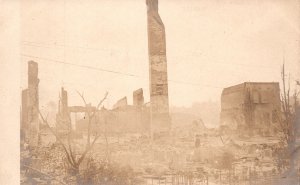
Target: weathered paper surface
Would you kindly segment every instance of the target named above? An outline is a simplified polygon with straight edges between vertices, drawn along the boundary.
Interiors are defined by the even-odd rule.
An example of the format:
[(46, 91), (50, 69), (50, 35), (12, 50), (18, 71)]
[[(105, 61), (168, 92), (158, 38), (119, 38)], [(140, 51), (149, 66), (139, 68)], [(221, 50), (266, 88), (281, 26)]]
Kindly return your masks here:
[[(272, 182), (279, 184), (298, 181), (299, 159), (293, 157), (299, 146), (297, 100), (293, 95), (300, 90), (300, 34), (300, 4), (299, 0), (257, 1), (235, 0), (217, 1), (147, 0), (140, 1), (130, 0), (68, 1), (29, 0), (25, 1), (0, 1), (0, 31), (1, 39), (0, 50), (1, 84), (0, 92), (2, 105), (0, 141), (1, 145), (0, 184), (39, 183), (83, 183), (82, 173), (90, 173), (92, 167), (88, 165), (94, 163), (96, 167), (114, 164), (114, 173), (128, 166), (125, 182), (129, 178), (141, 180), (140, 184), (160, 183), (195, 182), (199, 180), (209, 184), (228, 183)], [(87, 183), (95, 183), (96, 176), (90, 175), (92, 180)], [(62, 145), (67, 147), (67, 154), (62, 150)], [(292, 181), (280, 181), (283, 176)], [(70, 167), (77, 169), (70, 174)], [(55, 167), (62, 171), (52, 172)], [(51, 155), (42, 154), (49, 150)], [(87, 157), (82, 157), (86, 151)]]

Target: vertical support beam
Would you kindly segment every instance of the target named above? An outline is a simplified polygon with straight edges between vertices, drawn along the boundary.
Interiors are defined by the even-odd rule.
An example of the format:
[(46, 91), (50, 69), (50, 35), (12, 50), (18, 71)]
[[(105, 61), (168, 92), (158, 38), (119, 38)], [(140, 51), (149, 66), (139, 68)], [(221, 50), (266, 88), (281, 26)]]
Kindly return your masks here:
[(61, 91), (61, 115), (62, 113), (63, 117), (68, 118), (68, 111), (69, 113), (68, 108), (68, 95), (67, 90), (66, 92), (62, 86)]

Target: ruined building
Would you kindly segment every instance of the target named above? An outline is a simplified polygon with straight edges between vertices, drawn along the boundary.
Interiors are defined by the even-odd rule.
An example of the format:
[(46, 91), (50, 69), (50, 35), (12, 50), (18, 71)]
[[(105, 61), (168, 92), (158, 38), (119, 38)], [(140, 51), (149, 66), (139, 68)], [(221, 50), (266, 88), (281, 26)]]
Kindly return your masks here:
[[(144, 102), (143, 89), (139, 89), (133, 92), (133, 105), (127, 104), (127, 97), (125, 97), (116, 102), (112, 110), (105, 109), (104, 107), (97, 111), (95, 118), (93, 118), (91, 128), (92, 132), (98, 133), (102, 133), (106, 132), (107, 135), (116, 135), (128, 133), (132, 133), (149, 134), (149, 126), (150, 120), (149, 107)], [(88, 119), (85, 115), (85, 117), (76, 121), (76, 131), (83, 133), (87, 132), (88, 126)], [(69, 107), (70, 112), (82, 112), (86, 111), (82, 106), (81, 110), (78, 106)], [(91, 107), (91, 112), (95, 111), (95, 107)]]
[(170, 126), (169, 106), (168, 93), (168, 83), (167, 70), (166, 47), (166, 43), (165, 30), (164, 25), (159, 15), (158, 10), (158, 0), (146, 0), (147, 7), (148, 31), (148, 49), (149, 59), (150, 95), (150, 99), (151, 129), (153, 133), (156, 132), (165, 131), (169, 130)]
[(117, 101), (118, 102), (113, 105), (113, 109), (119, 108), (120, 107), (124, 107), (128, 105), (127, 101), (127, 97), (123, 97), (123, 98)]
[[(166, 42), (164, 25), (158, 13), (158, 0), (147, 0), (146, 2), (148, 10), (147, 9), (148, 23), (148, 48), (149, 58), (150, 104), (145, 104), (143, 94), (143, 90), (139, 89), (133, 92), (133, 105), (129, 105), (127, 101), (127, 97), (125, 97), (116, 102), (111, 111), (104, 108), (97, 110), (97, 114), (93, 126), (96, 126), (91, 130), (103, 133), (104, 129), (119, 132), (134, 132), (151, 134), (155, 133), (168, 132), (171, 126), (169, 111), (168, 86), (166, 50)], [(61, 123), (64, 123), (63, 118), (65, 114), (63, 110), (65, 106), (68, 107), (68, 114), (72, 113), (82, 113), (86, 112), (86, 107), (74, 106), (70, 107), (62, 104), (58, 117)], [(76, 130), (85, 132), (87, 129), (87, 124), (88, 120), (85, 118), (76, 121)], [(94, 110), (95, 110), (95, 107), (89, 107)], [(59, 130), (63, 130), (63, 128), (59, 128)], [(62, 103), (64, 102), (62, 97)]]
[(144, 102), (143, 89), (141, 88), (133, 92), (133, 105), (136, 106), (143, 106), (144, 104)]
[(243, 131), (259, 133), (265, 135), (267, 135), (278, 131), (279, 127), (278, 118), (280, 115), (281, 108), (280, 97), (280, 90), (279, 83), (275, 82), (246, 82), (241, 84), (230, 87), (223, 89), (222, 93), (221, 102), (221, 126), (225, 126), (231, 129), (237, 129)]
[(57, 134), (59, 134), (61, 136), (67, 135), (67, 134), (71, 127), (70, 114), (69, 115), (68, 99), (68, 95), (67, 91), (64, 90), (64, 88), (61, 88), (61, 91), (59, 99), (58, 108), (58, 112), (56, 116), (56, 128)]
[[(60, 94), (58, 112), (56, 116), (56, 128), (57, 134), (63, 138), (68, 135), (69, 131), (72, 127), (72, 123), (75, 123), (75, 128), (78, 133), (86, 134), (88, 129), (89, 118), (88, 113), (92, 114), (96, 111), (95, 116), (91, 122), (91, 129), (93, 133), (103, 133), (105, 132), (109, 135), (129, 133), (135, 133), (148, 134), (149, 130), (150, 116), (149, 112), (149, 107), (144, 102), (143, 90), (139, 89), (133, 92), (133, 105), (127, 104), (127, 97), (122, 98), (114, 104), (112, 109), (110, 110), (103, 107), (98, 110), (96, 110), (96, 107), (89, 104), (81, 106), (70, 106), (68, 103), (68, 95), (67, 91), (63, 88), (61, 88), (61, 92)], [(75, 120), (70, 118), (75, 115)]]
[(39, 137), (39, 99), (38, 86), (39, 82), (38, 75), (38, 65), (37, 63), (33, 61), (29, 61), (28, 64), (28, 88), (22, 91), (22, 95), (21, 122), (21, 141), (28, 143), (30, 147), (35, 147), (38, 145)]

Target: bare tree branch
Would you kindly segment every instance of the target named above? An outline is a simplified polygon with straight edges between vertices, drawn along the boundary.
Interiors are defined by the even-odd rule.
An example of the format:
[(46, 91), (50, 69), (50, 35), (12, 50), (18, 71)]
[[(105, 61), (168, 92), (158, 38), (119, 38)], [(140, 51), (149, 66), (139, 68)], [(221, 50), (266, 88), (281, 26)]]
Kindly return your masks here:
[(94, 139), (91, 145), (88, 147), (86, 149), (82, 155), (79, 159), (77, 164), (80, 165), (83, 160), (87, 154), (93, 147), (95, 143), (97, 140), (101, 135), (97, 135)]
[(67, 158), (69, 162), (72, 166), (75, 166), (75, 164), (70, 157), (70, 155), (66, 147), (63, 142), (55, 131), (52, 129), (47, 121), (43, 116), (39, 110), (39, 114), (44, 124), (45, 123), (48, 127), (49, 129), (52, 133), (53, 134), (55, 135), (58, 142), (60, 143), (64, 150), (66, 154)]
[(70, 155), (70, 157), (74, 164), (76, 164), (76, 162), (75, 158), (73, 154), (71, 143), (71, 135), (72, 134), (68, 133), (68, 143)]
[[(86, 146), (84, 151), (78, 160), (76, 160), (73, 149), (72, 148), (72, 133), (73, 133), (72, 129), (72, 125), (71, 118), (69, 112), (66, 114), (68, 115), (66, 120), (63, 120), (64, 123), (65, 121), (68, 125), (67, 142), (68, 146), (66, 146), (60, 137), (50, 126), (48, 122), (41, 113), (39, 110), (39, 113), (42, 120), (48, 127), (54, 136), (56, 136), (57, 140), (62, 147), (65, 153), (67, 160), (72, 168), (76, 170), (77, 173), (79, 173), (79, 167), (82, 162), (85, 158), (87, 154), (91, 151), (96, 142), (102, 134), (96, 134), (91, 143), (91, 127), (92, 121), (96, 121), (95, 116), (100, 107), (107, 97), (108, 96), (108, 92), (106, 92), (104, 97), (100, 100), (95, 109), (91, 109), (87, 103), (84, 97), (84, 94), (77, 91), (77, 92), (81, 98), (84, 103), (85, 107), (85, 112), (88, 117), (88, 137)], [(65, 115), (62, 116), (65, 118)], [(90, 112), (93, 111), (93, 113)], [(60, 100), (61, 102), (61, 97)]]
[(87, 103), (84, 97), (84, 93), (82, 92), (83, 93), (79, 93), (79, 91), (77, 91), (78, 95), (82, 98), (83, 101), (85, 106), (87, 106)]
[(102, 104), (106, 99), (108, 95), (108, 92), (106, 92), (104, 97), (98, 104), (95, 111), (94, 112), (93, 117), (98, 109), (99, 111), (99, 109)]

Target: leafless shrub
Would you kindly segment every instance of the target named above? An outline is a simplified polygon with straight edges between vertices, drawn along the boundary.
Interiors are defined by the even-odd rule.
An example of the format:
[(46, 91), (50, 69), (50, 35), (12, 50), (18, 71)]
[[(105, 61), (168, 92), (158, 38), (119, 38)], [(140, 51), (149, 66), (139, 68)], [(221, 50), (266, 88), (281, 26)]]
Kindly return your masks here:
[(77, 182), (81, 182), (80, 175), (80, 165), (82, 164), (83, 160), (85, 160), (88, 154), (93, 148), (94, 145), (101, 135), (97, 133), (93, 136), (92, 137), (91, 131), (91, 127), (92, 121), (95, 117), (96, 113), (99, 109), (102, 104), (107, 97), (108, 93), (105, 94), (104, 98), (101, 99), (98, 104), (96, 108), (97, 109), (92, 110), (87, 107), (89, 106), (87, 103), (84, 97), (83, 92), (82, 94), (78, 93), (83, 101), (85, 108), (85, 112), (88, 117), (88, 124), (87, 139), (86, 143), (85, 148), (82, 153), (79, 157), (75, 153), (74, 140), (73, 142), (72, 136), (74, 135), (71, 124), (71, 118), (69, 113), (68, 116), (69, 114), (66, 124), (68, 124), (68, 130), (66, 136), (66, 137), (60, 135), (54, 130), (50, 127), (50, 125), (47, 120), (47, 117), (44, 117), (40, 111), (39, 112), (41, 118), (44, 124), (46, 124), (51, 132), (51, 133), (55, 135), (57, 141), (61, 146), (65, 154), (68, 164), (70, 168), (70, 174), (76, 176), (77, 178)]

